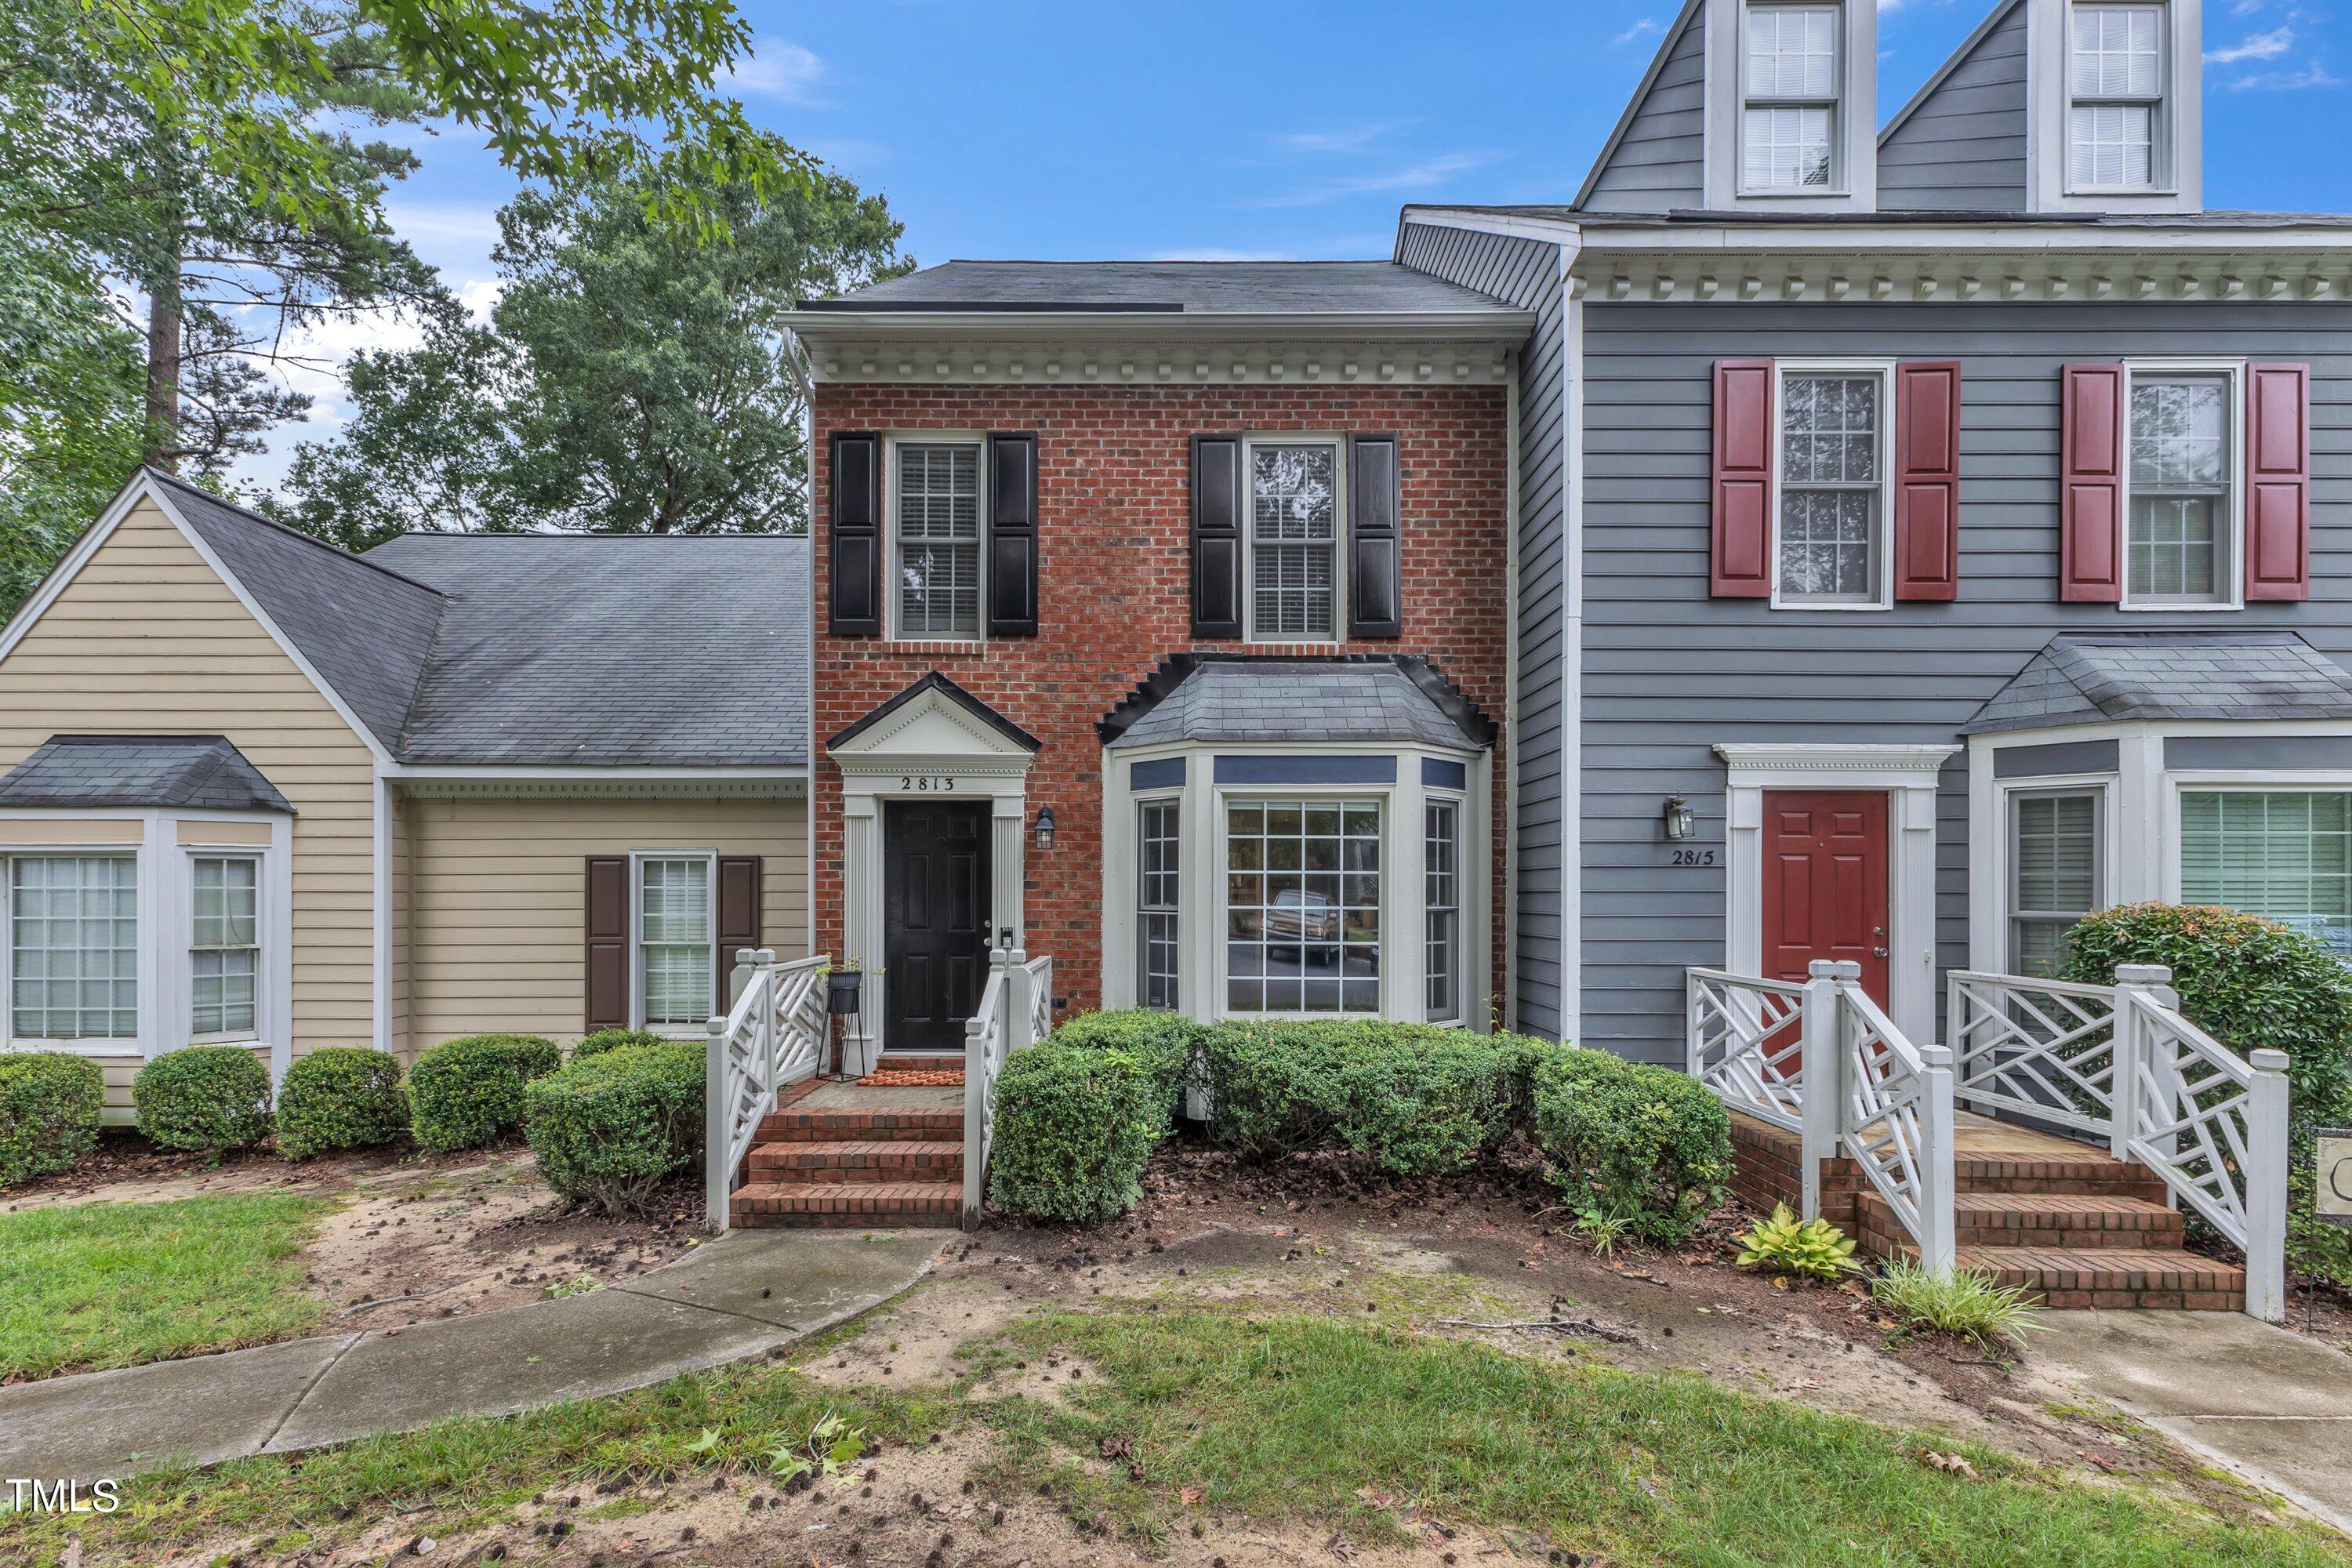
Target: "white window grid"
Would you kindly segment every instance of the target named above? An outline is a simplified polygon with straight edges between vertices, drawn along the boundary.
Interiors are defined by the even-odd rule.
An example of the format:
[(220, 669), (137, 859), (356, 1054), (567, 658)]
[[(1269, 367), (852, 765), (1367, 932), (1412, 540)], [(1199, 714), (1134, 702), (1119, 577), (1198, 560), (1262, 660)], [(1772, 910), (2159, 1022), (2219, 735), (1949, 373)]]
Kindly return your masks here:
[(191, 858), (190, 1023), (191, 1039), (214, 1041), (254, 1037), (258, 1027), (260, 955), (259, 859), (247, 855), (198, 855)]
[(892, 569), (895, 580), (890, 598), (895, 637), (910, 640), (981, 641), (985, 558), (982, 509), (985, 472), (983, 443), (976, 438), (941, 437), (923, 439), (901, 438), (891, 443)]
[(1248, 555), (1246, 623), (1250, 642), (1339, 642), (1344, 625), (1343, 574), (1339, 569), (1344, 512), (1342, 444), (1334, 437), (1266, 436), (1244, 440), (1244, 479)]
[(1226, 1013), (1234, 1015), (1378, 1016), (1381, 1010), (1383, 805), (1377, 797), (1318, 796), (1226, 797), (1223, 802)]
[(2158, 131), (2163, 110), (2166, 18), (2164, 5), (2108, 0), (2078, 0), (2070, 10), (2067, 130), (2068, 183), (2079, 190), (2142, 190), (2154, 188), (2159, 179)]
[(137, 858), (129, 854), (20, 855), (7, 859), (10, 1031), (16, 1040), (69, 1042), (138, 1037), (139, 902)]
[(1182, 935), (1181, 919), (1182, 797), (1173, 795), (1138, 802), (1138, 998), (1140, 1007), (1173, 1011), (1180, 1006)]
[(716, 854), (709, 851), (646, 851), (633, 857), (634, 1009), (638, 1026), (654, 1030), (701, 1029), (710, 1016), (716, 992)]
[(2242, 537), (2243, 370), (2242, 362), (2144, 362), (2126, 365), (2126, 455), (2122, 507), (2125, 560), (2124, 610), (2229, 611), (2242, 606)]
[(1423, 851), (1425, 1012), (1431, 1022), (1455, 1022), (1462, 1016), (1462, 963), (1460, 838), (1461, 802), (1452, 796), (1430, 796), (1423, 802), (1424, 831)]
[(1839, 34), (1842, 23), (1839, 6), (1820, 5), (1751, 4), (1746, 7), (1746, 84), (1741, 109), (1742, 187), (1755, 193), (1828, 192), (1837, 184), (1837, 119), (1840, 92)]
[(1779, 365), (1774, 400), (1773, 495), (1771, 511), (1774, 607), (1803, 610), (1877, 611), (1892, 604), (1892, 365), (1885, 362), (1793, 362)]
[(2063, 957), (2063, 933), (2084, 916), (2104, 905), (2105, 789), (2095, 786), (2015, 789), (2009, 794), (2010, 972), (2023, 974), (2054, 975)]
[(2180, 900), (2185, 903), (2224, 905), (2288, 924), (2316, 937), (2339, 953), (2352, 954), (2352, 790), (2317, 788), (2247, 788), (2193, 784), (2182, 786), (2179, 800)]

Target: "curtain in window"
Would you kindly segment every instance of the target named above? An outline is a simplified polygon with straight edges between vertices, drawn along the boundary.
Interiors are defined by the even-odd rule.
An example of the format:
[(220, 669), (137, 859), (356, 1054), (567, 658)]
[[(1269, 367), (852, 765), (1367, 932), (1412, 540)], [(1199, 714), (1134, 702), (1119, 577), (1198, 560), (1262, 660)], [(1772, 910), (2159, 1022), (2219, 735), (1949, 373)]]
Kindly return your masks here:
[(2186, 792), (2181, 798), (2181, 885), (2184, 902), (2226, 906), (2284, 923), (2316, 936), (2339, 953), (2352, 954), (2352, 793), (2241, 792)]
[(710, 920), (709, 863), (698, 858), (642, 861), (640, 901), (640, 972), (644, 1022), (649, 1026), (698, 1026), (706, 1023), (713, 1005), (715, 957)]
[(194, 1036), (251, 1035), (257, 1031), (257, 865), (251, 858), (197, 858), (193, 866), (192, 996), (191, 1031)]
[(135, 860), (129, 857), (28, 857), (13, 860), (10, 868), (10, 925), (13, 1034), (20, 1039), (133, 1038), (137, 1033), (137, 876)]

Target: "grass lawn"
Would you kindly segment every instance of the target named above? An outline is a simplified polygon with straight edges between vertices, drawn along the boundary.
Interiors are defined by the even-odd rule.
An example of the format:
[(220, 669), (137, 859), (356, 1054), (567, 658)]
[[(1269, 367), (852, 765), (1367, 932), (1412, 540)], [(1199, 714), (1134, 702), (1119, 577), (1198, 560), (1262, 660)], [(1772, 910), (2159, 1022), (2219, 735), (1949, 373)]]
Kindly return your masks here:
[[(2293, 1521), (2250, 1521), (2260, 1510), (2231, 1492), (2228, 1519), (2137, 1483), (2089, 1481), (1966, 1447), (1978, 1480), (1930, 1470), (1917, 1456), (1929, 1440), (1715, 1388), (1694, 1376), (1633, 1373), (1517, 1358), (1483, 1346), (1312, 1319), (1119, 1307), (1026, 1319), (976, 1346), (958, 1384), (894, 1391), (826, 1388), (779, 1363), (751, 1364), (516, 1418), (457, 1420), (422, 1433), (132, 1480), (120, 1514), (0, 1521), (0, 1563), (52, 1563), (74, 1532), (96, 1563), (147, 1562), (167, 1550), (250, 1542), (268, 1559), (327, 1543), (400, 1508), (404, 1528), (456, 1530), (507, 1515), (536, 1492), (607, 1479), (684, 1482), (716, 1472), (764, 1473), (771, 1451), (801, 1447), (817, 1422), (835, 1415), (872, 1438), (922, 1445), (935, 1432), (981, 1436), (982, 1497), (1045, 1489), (1074, 1518), (1123, 1523), (1145, 1558), (1192, 1519), (1323, 1520), (1363, 1542), (1396, 1530), (1391, 1510), (1357, 1496), (1367, 1486), (1456, 1524), (1541, 1531), (1557, 1548), (1602, 1557), (1614, 1567), (1927, 1568), (2352, 1568), (2352, 1553), (2338, 1538)], [(1059, 1350), (1088, 1367), (1062, 1405), (988, 1392), (980, 1373)], [(799, 1515), (776, 1519), (778, 1562), (807, 1550)], [(1100, 1460), (1105, 1436), (1127, 1439), (1142, 1480)], [(988, 1530), (961, 1527), (961, 1552), (987, 1552)], [(888, 1452), (876, 1492), (896, 1492)]]
[(97, 1204), (44, 1208), (0, 1216), (0, 1380), (116, 1367), (256, 1343), (311, 1328), (322, 1316), (322, 1302), (301, 1291), (298, 1253), (326, 1201), (313, 1196), (268, 1194), (194, 1198), (147, 1204)]

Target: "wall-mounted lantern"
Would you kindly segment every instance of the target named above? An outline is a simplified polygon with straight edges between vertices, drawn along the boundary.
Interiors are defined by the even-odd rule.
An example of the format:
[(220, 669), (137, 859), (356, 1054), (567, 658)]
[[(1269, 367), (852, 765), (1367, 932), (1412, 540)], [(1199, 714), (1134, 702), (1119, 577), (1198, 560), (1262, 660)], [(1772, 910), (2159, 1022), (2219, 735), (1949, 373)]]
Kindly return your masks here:
[(1667, 798), (1664, 804), (1663, 816), (1665, 837), (1670, 840), (1678, 841), (1689, 838), (1695, 830), (1695, 815), (1684, 796), (1675, 795)]
[(1055, 813), (1052, 806), (1041, 806), (1035, 818), (1034, 843), (1036, 848), (1041, 851), (1050, 850), (1054, 845), (1056, 831)]

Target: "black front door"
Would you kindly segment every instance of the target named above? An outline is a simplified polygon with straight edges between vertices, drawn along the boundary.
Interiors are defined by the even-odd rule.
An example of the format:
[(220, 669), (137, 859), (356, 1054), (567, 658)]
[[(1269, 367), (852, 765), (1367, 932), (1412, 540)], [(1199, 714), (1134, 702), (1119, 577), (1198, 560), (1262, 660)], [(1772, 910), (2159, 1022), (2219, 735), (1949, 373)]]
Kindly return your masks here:
[(966, 1021), (976, 1011), (987, 973), (990, 931), (989, 805), (984, 802), (886, 801), (884, 815), (886, 998), (883, 1044), (886, 1050), (962, 1053)]

